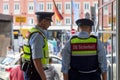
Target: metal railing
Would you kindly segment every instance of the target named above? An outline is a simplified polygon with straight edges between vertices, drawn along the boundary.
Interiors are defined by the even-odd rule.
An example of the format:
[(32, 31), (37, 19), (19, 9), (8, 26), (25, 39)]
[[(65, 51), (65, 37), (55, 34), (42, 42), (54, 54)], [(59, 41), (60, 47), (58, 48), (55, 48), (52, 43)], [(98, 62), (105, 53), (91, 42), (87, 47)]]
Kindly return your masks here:
[(119, 50), (120, 46), (120, 0), (116, 0), (116, 4), (117, 8), (116, 6), (117, 19), (116, 18), (117, 23), (116, 21), (117, 27), (117, 71), (116, 72), (117, 76), (117, 80), (120, 80), (120, 48)]
[[(104, 41), (105, 37), (104, 38), (104, 34), (109, 34), (111, 35), (108, 39), (111, 45), (111, 55), (110, 53), (111, 57), (111, 66), (110, 70), (111, 72), (109, 76), (108, 74), (108, 80), (116, 80), (116, 79), (118, 80), (118, 78), (116, 78), (118, 77), (117, 73), (118, 69), (116, 71), (116, 66), (113, 65), (113, 53), (117, 54), (117, 49), (114, 50), (114, 47), (118, 44), (116, 41), (116, 44), (114, 40), (116, 40), (117, 36), (116, 37), (117, 33), (116, 35), (117, 31), (116, 33), (117, 28), (116, 25), (116, 21), (115, 17), (116, 19), (116, 14), (117, 14), (115, 9), (113, 8), (117, 7), (116, 4), (117, 3), (116, 0), (107, 0), (107, 3), (106, 0), (98, 0), (98, 7), (99, 5), (98, 12), (98, 25), (96, 29), (97, 32), (101, 33), (101, 35), (102, 39), (101, 39), (103, 42), (104, 43), (108, 43), (106, 42), (108, 41), (104, 42)], [(105, 29), (103, 28), (110, 28), (110, 30), (108, 31)], [(118, 59), (117, 62), (115, 65), (118, 64)], [(104, 47), (107, 48), (107, 46)], [(106, 13), (107, 10), (107, 15)], [(115, 76), (117, 75), (117, 77)]]

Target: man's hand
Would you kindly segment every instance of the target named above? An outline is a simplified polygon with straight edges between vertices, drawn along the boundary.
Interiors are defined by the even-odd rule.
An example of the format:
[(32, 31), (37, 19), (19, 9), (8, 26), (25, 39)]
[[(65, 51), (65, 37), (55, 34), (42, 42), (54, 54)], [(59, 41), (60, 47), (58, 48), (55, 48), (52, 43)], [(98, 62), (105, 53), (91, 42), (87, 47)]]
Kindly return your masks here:
[(63, 73), (63, 76), (64, 80), (68, 80), (68, 74)]
[(42, 59), (37, 58), (39, 59), (34, 59), (33, 62), (37, 71), (39, 74), (42, 80), (47, 80), (44, 72), (43, 66), (41, 60)]
[(107, 80), (107, 74), (108, 73), (104, 72), (102, 74), (102, 80)]

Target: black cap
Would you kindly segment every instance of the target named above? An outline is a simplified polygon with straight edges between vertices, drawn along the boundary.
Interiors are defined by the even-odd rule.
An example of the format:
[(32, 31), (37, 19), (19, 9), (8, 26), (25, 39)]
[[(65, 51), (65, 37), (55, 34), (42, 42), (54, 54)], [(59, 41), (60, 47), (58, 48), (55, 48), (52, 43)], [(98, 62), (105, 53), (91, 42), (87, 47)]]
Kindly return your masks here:
[(37, 12), (34, 14), (36, 14), (38, 19), (47, 19), (51, 21), (52, 21), (52, 16), (55, 14), (52, 12)]
[(92, 20), (84, 18), (85, 19), (79, 19), (76, 21), (76, 25), (77, 23), (78, 27), (82, 26), (86, 25), (84, 26), (88, 26), (92, 27), (94, 24), (94, 22)]

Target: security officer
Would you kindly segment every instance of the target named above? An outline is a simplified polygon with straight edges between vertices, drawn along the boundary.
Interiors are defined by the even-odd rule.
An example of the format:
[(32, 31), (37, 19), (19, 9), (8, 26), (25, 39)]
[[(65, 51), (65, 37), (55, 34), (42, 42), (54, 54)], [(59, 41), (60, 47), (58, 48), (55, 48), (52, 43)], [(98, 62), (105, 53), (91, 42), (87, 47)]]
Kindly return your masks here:
[(91, 31), (92, 31), (93, 21), (92, 21), (88, 19), (78, 19), (76, 22), (76, 23), (80, 29), (80, 31), (78, 35), (77, 36), (73, 36), (65, 45), (65, 46), (62, 51), (62, 70), (64, 78), (64, 80), (101, 80), (101, 72), (102, 74), (102, 80), (107, 80), (107, 74), (106, 76), (107, 67), (106, 56), (105, 51), (102, 44), (98, 38), (96, 36), (90, 35)]
[(22, 68), (25, 73), (25, 80), (46, 80), (46, 77), (44, 71), (47, 67), (47, 64), (49, 64), (49, 59), (48, 46), (47, 39), (45, 33), (45, 29), (46, 31), (48, 27), (51, 26), (52, 17), (54, 13), (52, 12), (36, 12), (37, 18), (37, 25), (33, 28), (28, 31), (27, 36), (26, 34), (27, 41), (23, 47), (24, 55), (23, 53), (22, 59), (23, 63)]

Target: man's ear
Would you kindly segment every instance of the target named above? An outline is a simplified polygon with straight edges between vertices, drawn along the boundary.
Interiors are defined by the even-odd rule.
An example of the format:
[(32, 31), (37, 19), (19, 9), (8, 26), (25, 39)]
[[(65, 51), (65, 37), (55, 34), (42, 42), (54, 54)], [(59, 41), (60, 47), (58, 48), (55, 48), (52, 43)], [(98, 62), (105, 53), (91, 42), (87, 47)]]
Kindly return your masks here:
[(42, 25), (46, 24), (46, 20), (44, 18), (41, 22), (41, 26)]
[(91, 32), (92, 30), (91, 26), (90, 28), (89, 28)]
[(41, 21), (45, 22), (47, 20), (44, 19)]

